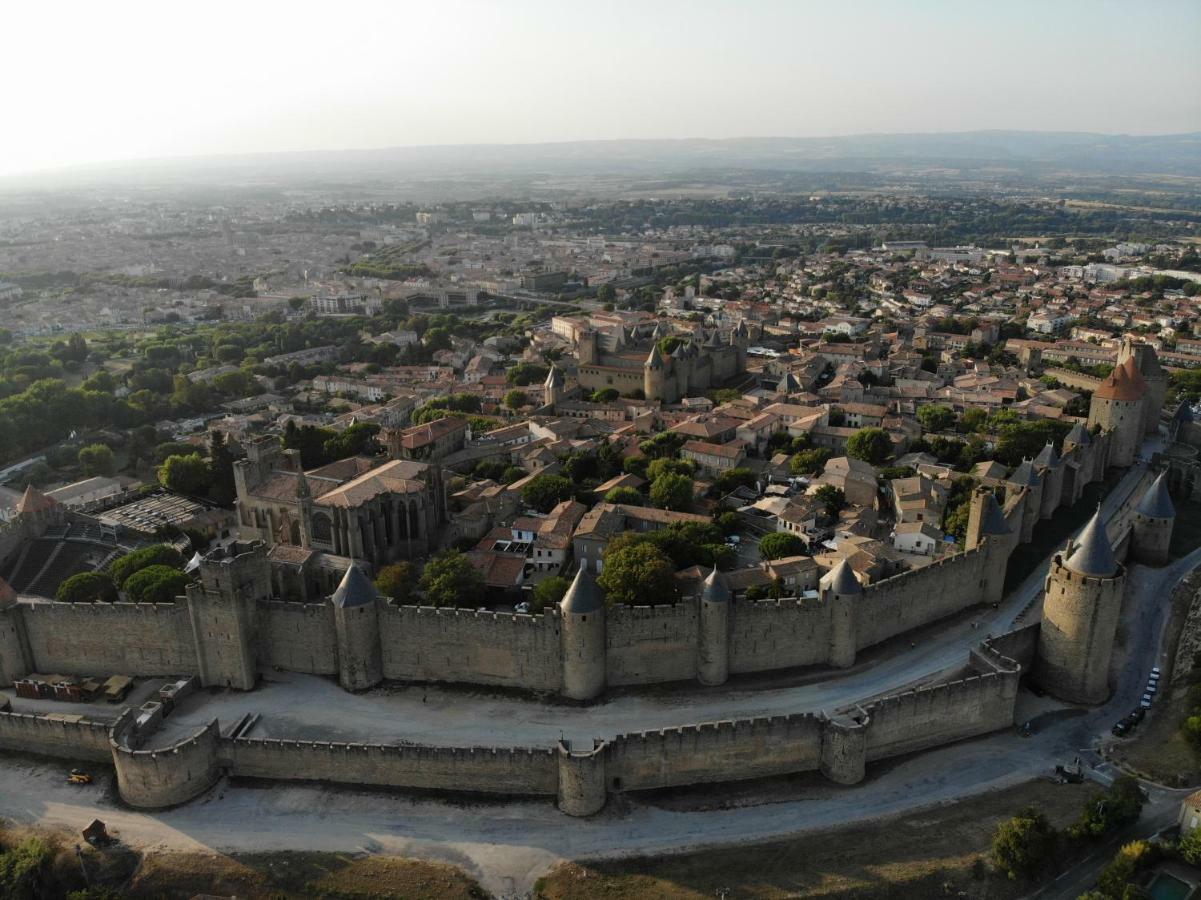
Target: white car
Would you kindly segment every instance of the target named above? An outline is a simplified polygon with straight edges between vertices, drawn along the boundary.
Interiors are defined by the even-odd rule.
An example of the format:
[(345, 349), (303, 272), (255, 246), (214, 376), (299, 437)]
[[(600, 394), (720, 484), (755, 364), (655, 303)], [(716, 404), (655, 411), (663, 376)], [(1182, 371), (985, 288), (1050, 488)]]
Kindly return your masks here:
[(1157, 679), (1160, 675), (1160, 671), (1159, 667), (1153, 667), (1151, 670), (1151, 676)]
[(1150, 697), (1145, 695), (1140, 704), (1140, 708), (1145, 709), (1149, 709), (1152, 704)]
[(1153, 695), (1157, 693), (1157, 683), (1151, 680), (1148, 684), (1145, 690), (1146, 694)]

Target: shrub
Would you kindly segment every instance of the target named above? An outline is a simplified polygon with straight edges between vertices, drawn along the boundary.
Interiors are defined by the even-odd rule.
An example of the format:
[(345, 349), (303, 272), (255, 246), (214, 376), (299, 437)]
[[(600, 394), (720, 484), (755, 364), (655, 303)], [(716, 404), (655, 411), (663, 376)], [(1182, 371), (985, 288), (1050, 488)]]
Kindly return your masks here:
[(56, 599), (61, 602), (75, 603), (90, 602), (115, 602), (118, 598), (116, 587), (111, 577), (103, 572), (86, 572), (71, 576), (60, 584), (56, 593)]
[(117, 587), (123, 587), (128, 578), (135, 573), (152, 565), (163, 565), (181, 570), (185, 564), (183, 556), (173, 547), (163, 544), (155, 544), (129, 553), (117, 559), (108, 567), (108, 571)]
[(124, 585), (124, 589), (130, 599), (136, 602), (155, 603), (171, 602), (182, 593), (189, 580), (188, 576), (178, 569), (165, 565), (151, 565), (136, 572), (128, 578)]
[(785, 532), (777, 532), (765, 536), (759, 543), (759, 552), (762, 557), (769, 560), (799, 555), (805, 551), (805, 543), (798, 536)]
[(1016, 816), (999, 824), (992, 840), (992, 858), (997, 868), (1011, 879), (1032, 880), (1045, 871), (1054, 860), (1059, 840), (1058, 834), (1041, 812), (1032, 807), (1026, 807)]
[(28, 838), (20, 844), (0, 854), (0, 895), (11, 900), (32, 900), (44, 896), (41, 883), (43, 874), (50, 860), (50, 851), (42, 841), (37, 838)]

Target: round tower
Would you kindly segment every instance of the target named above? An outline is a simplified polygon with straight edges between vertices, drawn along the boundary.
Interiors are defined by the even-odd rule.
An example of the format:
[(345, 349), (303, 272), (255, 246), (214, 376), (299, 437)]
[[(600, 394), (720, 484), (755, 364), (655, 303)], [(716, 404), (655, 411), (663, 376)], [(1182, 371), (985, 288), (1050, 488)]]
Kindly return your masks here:
[(1109, 695), (1108, 678), (1111, 654), (1120, 612), (1126, 572), (1116, 560), (1099, 509), (1082, 531), (1079, 540), (1054, 557), (1045, 586), (1036, 664), (1038, 681), (1052, 694), (1065, 701), (1084, 704), (1103, 703)]
[(657, 343), (653, 347), (643, 367), (643, 388), (646, 400), (664, 400), (665, 380), (665, 363)]
[(558, 808), (568, 815), (580, 817), (592, 815), (604, 807), (607, 797), (605, 759), (605, 742), (597, 740), (583, 746), (562, 739), (558, 745), (558, 779), (557, 802)]
[(606, 682), (606, 644), (605, 605), (602, 593), (592, 576), (581, 566), (572, 584), (560, 603), (562, 646), (563, 695), (571, 699), (588, 701), (603, 693)]
[(706, 685), (719, 685), (725, 683), (728, 677), (729, 624), (731, 593), (725, 578), (715, 566), (704, 582), (699, 601), (699, 617), (697, 667), (697, 677), (699, 682)]
[(1091, 400), (1088, 421), (1089, 426), (1099, 425), (1102, 431), (1110, 433), (1108, 464), (1115, 467), (1127, 467), (1133, 464), (1144, 433), (1144, 419), (1143, 400), (1146, 390), (1145, 382), (1141, 387), (1130, 376), (1129, 366), (1118, 365), (1094, 392)]
[(857, 650), (857, 626), (858, 605), (862, 592), (862, 587), (848, 561), (844, 557), (837, 565), (822, 577), (819, 583), (820, 594), (829, 609), (830, 622), (828, 664), (835, 667), (846, 668), (854, 664)]
[(1155, 480), (1144, 494), (1134, 512), (1131, 551), (1135, 560), (1146, 565), (1161, 566), (1168, 562), (1175, 511), (1167, 486), (1165, 469)]
[(351, 564), (331, 599), (333, 605), (338, 657), (339, 681), (343, 688), (352, 691), (365, 690), (378, 684), (383, 678), (378, 616), (378, 595), (376, 589), (357, 564)]
[(1048, 442), (1032, 462), (1039, 475), (1043, 487), (1040, 505), (1040, 519), (1050, 519), (1061, 504), (1063, 477), (1062, 461), (1052, 443)]
[(849, 785), (858, 783), (864, 778), (866, 757), (866, 741), (871, 719), (860, 709), (856, 715), (845, 714), (825, 719), (821, 731), (821, 743), (819, 769), (824, 776), (839, 784)]

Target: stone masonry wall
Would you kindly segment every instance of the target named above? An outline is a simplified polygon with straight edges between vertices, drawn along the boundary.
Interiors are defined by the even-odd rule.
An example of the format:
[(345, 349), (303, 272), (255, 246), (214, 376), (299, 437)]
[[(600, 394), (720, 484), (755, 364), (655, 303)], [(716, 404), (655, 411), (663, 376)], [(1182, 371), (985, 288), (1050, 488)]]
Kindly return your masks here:
[(818, 769), (821, 750), (821, 720), (814, 714), (795, 715), (715, 722), (618, 736), (608, 743), (607, 773), (610, 786), (623, 791), (746, 779)]
[(85, 720), (75, 722), (42, 716), (5, 712), (0, 712), (0, 749), (71, 759), (85, 759), (108, 762), (111, 758), (108, 735), (109, 724)]
[(804, 603), (795, 600), (739, 602), (732, 617), (729, 669), (733, 674), (826, 663), (829, 651), (830, 611), (827, 605), (818, 601)]
[(980, 602), (986, 554), (982, 547), (944, 558), (921, 569), (901, 574), (866, 587), (858, 607), (857, 624), (857, 649), (865, 648), (907, 631), (960, 611)]
[(47, 601), (22, 604), (22, 613), (35, 671), (46, 674), (87, 675), (109, 673), (145, 676), (196, 672), (195, 652), (188, 613), (184, 603), (150, 604), (69, 604)]
[(274, 667), (289, 671), (317, 674), (336, 674), (338, 670), (336, 639), (333, 608), (330, 604), (305, 604), (279, 601), (259, 602), (257, 607), (259, 648), (258, 657), (260, 666)]
[(695, 678), (698, 637), (698, 616), (696, 602), (682, 602), (668, 606), (644, 607), (616, 607), (609, 610), (607, 616), (607, 648), (606, 671), (608, 684), (613, 686), (687, 680)]
[(538, 691), (558, 691), (562, 681), (559, 619), (553, 615), (532, 616), (423, 607), (399, 607), (381, 606), (379, 615), (384, 678), (401, 680), (463, 682), (518, 687)]
[(322, 781), (326, 782), (511, 795), (556, 795), (558, 782), (558, 753), (552, 749), (462, 748), (350, 744), (240, 738), (222, 740), (220, 751), (231, 775), (267, 779)]

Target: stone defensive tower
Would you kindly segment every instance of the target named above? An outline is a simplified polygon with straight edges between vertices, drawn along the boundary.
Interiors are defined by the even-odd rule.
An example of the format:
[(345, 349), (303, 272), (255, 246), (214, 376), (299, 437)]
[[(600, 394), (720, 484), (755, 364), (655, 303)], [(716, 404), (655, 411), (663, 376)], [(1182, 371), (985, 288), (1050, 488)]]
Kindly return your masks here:
[(21, 611), (15, 593), (9, 584), (0, 577), (0, 686), (9, 686), (17, 679), (29, 673), (31, 664), (29, 651), (26, 642)]
[(1117, 364), (1126, 366), (1128, 371), (1145, 390), (1144, 415), (1144, 434), (1153, 434), (1157, 432), (1160, 418), (1169, 385), (1169, 376), (1160, 364), (1154, 348), (1147, 344), (1136, 344), (1129, 338), (1125, 338), (1120, 345), (1117, 358)]
[(1093, 437), (1081, 422), (1076, 422), (1065, 437), (1062, 446), (1065, 463), (1062, 503), (1066, 505), (1073, 505), (1082, 495), (1085, 485), (1093, 480), (1096, 455), (1092, 451)]
[(1166, 469), (1155, 480), (1144, 494), (1134, 512), (1131, 551), (1133, 558), (1140, 563), (1153, 566), (1162, 566), (1168, 562), (1175, 510), (1167, 488)]
[(857, 650), (857, 632), (856, 623), (859, 612), (857, 607), (861, 599), (862, 587), (849, 563), (845, 557), (819, 581), (820, 596), (830, 609), (830, 630), (828, 662), (831, 666), (845, 668), (854, 664)]
[(643, 390), (647, 399), (662, 398), (665, 388), (665, 363), (657, 342), (652, 348), (643, 367)]
[(1145, 382), (1139, 383), (1132, 378), (1133, 361), (1129, 360), (1122, 365), (1118, 365), (1093, 393), (1088, 419), (1089, 426), (1099, 425), (1102, 431), (1110, 433), (1108, 464), (1115, 467), (1128, 467), (1133, 463), (1144, 434), (1145, 411), (1143, 407), (1147, 386)]
[(991, 488), (986, 486), (978, 486), (970, 499), (968, 528), (965, 537), (966, 550), (982, 547), (987, 554), (987, 562), (982, 571), (981, 596), (983, 602), (990, 603), (1001, 600), (1004, 593), (1004, 584), (1009, 556), (1012, 548), (1013, 532), (1008, 524)]
[(1042, 482), (1042, 495), (1040, 501), (1040, 519), (1050, 519), (1061, 504), (1064, 470), (1062, 461), (1053, 444), (1049, 441), (1033, 460), (1033, 465)]
[(697, 677), (699, 682), (706, 685), (721, 685), (728, 679), (729, 638), (729, 620), (731, 593), (727, 581), (715, 566), (703, 584), (699, 602), (699, 627), (697, 661)]
[(379, 631), (378, 608), (378, 595), (376, 589), (358, 565), (352, 563), (332, 597), (337, 646), (339, 682), (345, 689), (352, 691), (365, 690), (382, 682), (382, 658)]
[(199, 568), (201, 581), (187, 585), (187, 601), (201, 685), (251, 690), (257, 678), (254, 625), (257, 602), (272, 598), (271, 572), (263, 543), (256, 541), (251, 543), (235, 543), (211, 552), (202, 559)]
[(1037, 678), (1045, 688), (1060, 699), (1080, 704), (1099, 704), (1107, 699), (1109, 665), (1122, 602), (1126, 571), (1116, 561), (1099, 508), (1074, 545), (1055, 555), (1046, 581), (1036, 663)]
[(560, 603), (562, 646), (563, 695), (578, 700), (590, 700), (602, 693), (606, 683), (606, 647), (605, 602), (600, 588), (585, 568), (581, 567), (567, 592)]
[(552, 363), (544, 384), (543, 404), (547, 406), (554, 407), (562, 401), (563, 397), (565, 384), (562, 372)]
[(1043, 484), (1031, 460), (1025, 458), (1006, 479), (1007, 491), (1011, 488), (1015, 491), (1025, 490), (1027, 494), (1021, 515), (1021, 542), (1026, 543), (1031, 542), (1034, 527), (1041, 515)]

